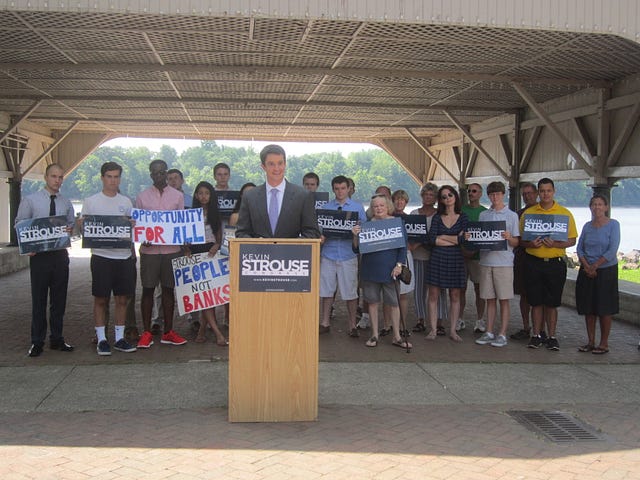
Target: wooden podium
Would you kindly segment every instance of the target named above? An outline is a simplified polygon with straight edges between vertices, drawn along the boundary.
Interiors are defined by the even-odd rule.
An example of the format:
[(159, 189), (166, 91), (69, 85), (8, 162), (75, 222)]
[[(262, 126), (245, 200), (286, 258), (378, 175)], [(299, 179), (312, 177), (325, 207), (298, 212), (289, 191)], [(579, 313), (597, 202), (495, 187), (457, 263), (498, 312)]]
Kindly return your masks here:
[[(229, 422), (262, 422), (313, 421), (317, 419), (318, 390), (319, 260), (320, 240), (297, 239), (230, 239), (230, 261), (231, 291), (229, 341)], [(291, 257), (308, 259), (307, 279), (302, 271), (292, 276), (276, 270), (291, 267)], [(302, 288), (307, 291), (283, 291)]]

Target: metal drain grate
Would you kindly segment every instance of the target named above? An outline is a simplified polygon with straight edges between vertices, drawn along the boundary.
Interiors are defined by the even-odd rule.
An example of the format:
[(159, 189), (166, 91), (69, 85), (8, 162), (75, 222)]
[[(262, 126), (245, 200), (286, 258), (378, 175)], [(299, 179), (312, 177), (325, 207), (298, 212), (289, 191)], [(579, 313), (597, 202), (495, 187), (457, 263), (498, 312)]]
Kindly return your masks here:
[(605, 441), (604, 437), (596, 432), (594, 428), (585, 424), (569, 414), (557, 411), (514, 411), (508, 411), (510, 416), (516, 419), (518, 422), (534, 432), (542, 434), (550, 440), (557, 443), (576, 442)]

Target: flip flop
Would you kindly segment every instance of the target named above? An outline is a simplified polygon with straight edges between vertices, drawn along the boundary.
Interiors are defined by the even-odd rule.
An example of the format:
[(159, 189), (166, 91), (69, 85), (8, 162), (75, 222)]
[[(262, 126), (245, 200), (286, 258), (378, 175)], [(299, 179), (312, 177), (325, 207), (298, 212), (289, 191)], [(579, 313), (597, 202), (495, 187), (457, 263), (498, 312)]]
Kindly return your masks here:
[(591, 352), (593, 349), (594, 351), (594, 345), (588, 344), (581, 346), (578, 349), (579, 352)]
[(609, 349), (605, 348), (597, 347), (591, 351), (592, 354), (599, 355), (605, 354), (609, 352)]
[(392, 344), (394, 346), (405, 349), (411, 349), (412, 347), (413, 346), (409, 343), (404, 341), (393, 341)]
[(378, 343), (378, 338), (374, 336), (375, 337), (372, 337), (364, 344), (368, 347), (376, 347)]

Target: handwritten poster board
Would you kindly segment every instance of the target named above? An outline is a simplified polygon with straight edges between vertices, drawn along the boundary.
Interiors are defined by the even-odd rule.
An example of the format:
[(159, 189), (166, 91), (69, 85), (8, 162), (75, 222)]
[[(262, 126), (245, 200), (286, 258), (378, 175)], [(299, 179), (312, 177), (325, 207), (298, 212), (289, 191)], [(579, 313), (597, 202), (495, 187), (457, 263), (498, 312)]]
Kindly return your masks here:
[(172, 259), (175, 287), (175, 294), (180, 315), (210, 308), (229, 303), (230, 293), (229, 258), (218, 253), (212, 257), (205, 252)]
[(205, 244), (205, 228), (202, 208), (178, 210), (149, 210), (133, 208), (131, 214), (136, 223), (133, 229), (133, 242), (138, 243), (147, 242), (157, 245), (181, 245), (186, 243), (195, 244)]

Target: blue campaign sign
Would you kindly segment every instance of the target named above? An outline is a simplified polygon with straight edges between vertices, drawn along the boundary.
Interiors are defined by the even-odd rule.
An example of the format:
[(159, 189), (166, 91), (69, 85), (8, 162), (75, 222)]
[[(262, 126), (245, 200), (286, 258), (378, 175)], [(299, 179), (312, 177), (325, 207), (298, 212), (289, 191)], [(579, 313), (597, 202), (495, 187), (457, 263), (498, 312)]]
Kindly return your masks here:
[(322, 235), (328, 238), (351, 239), (353, 235), (352, 230), (356, 225), (359, 218), (358, 212), (320, 209), (316, 211), (318, 224)]
[(415, 214), (411, 215), (404, 215), (403, 217), (407, 237), (410, 242), (423, 243), (428, 242), (428, 238), (427, 217), (424, 215)]
[(528, 241), (532, 241), (539, 237), (542, 238), (548, 237), (553, 240), (564, 241), (568, 240), (569, 221), (569, 217), (565, 215), (549, 214), (524, 214), (524, 227), (522, 233), (522, 240)]
[(224, 218), (228, 218), (232, 214), (235, 207), (240, 197), (240, 191), (233, 191), (216, 191), (217, 202), (220, 215)]
[(311, 275), (312, 245), (277, 244), (241, 244), (239, 251), (239, 291), (244, 292), (311, 292)]
[(362, 223), (359, 238), (359, 249), (360, 253), (368, 253), (378, 251), (405, 247), (407, 242), (406, 234), (404, 228), (402, 219), (398, 216), (390, 219), (370, 221)]
[(84, 215), (82, 223), (82, 248), (130, 248), (132, 243), (132, 228), (131, 223), (127, 217), (122, 215)]
[(469, 239), (465, 241), (463, 245), (466, 250), (479, 250), (502, 251), (507, 249), (507, 242), (502, 236), (506, 228), (506, 221), (487, 221), (469, 222), (466, 231), (469, 235)]
[(55, 250), (60, 250), (71, 246), (66, 216), (62, 215), (56, 216), (27, 219), (17, 222), (15, 227), (16, 229), (20, 254), (34, 253)]
[(313, 192), (314, 196), (315, 205), (315, 209), (321, 209), (329, 200), (329, 193), (327, 192)]

